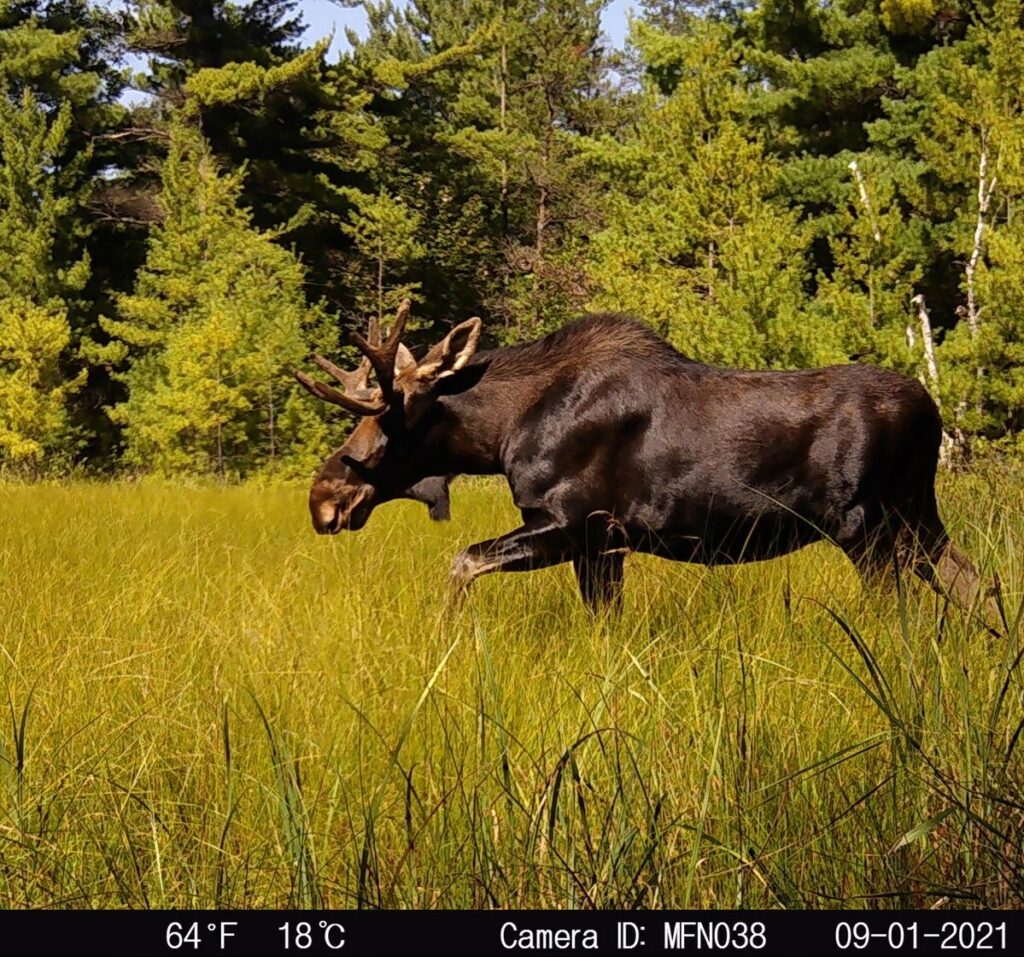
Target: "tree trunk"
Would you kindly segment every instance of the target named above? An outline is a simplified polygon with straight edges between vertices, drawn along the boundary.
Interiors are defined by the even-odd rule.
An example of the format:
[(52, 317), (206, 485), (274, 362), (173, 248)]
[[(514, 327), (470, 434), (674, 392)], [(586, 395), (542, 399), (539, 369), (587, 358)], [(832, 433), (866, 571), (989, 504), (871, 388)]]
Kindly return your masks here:
[(384, 307), (383, 301), (384, 281), (384, 265), (383, 238), (378, 235), (377, 280), (377, 312), (378, 324), (382, 323)]
[[(981, 254), (985, 224), (985, 219), (996, 183), (996, 176), (988, 177), (988, 153), (985, 133), (983, 133), (978, 172), (977, 205), (977, 216), (971, 254), (965, 268), (967, 303), (966, 317), (972, 342), (976, 349), (979, 330), (980, 309), (977, 302), (976, 289), (976, 270)], [(978, 381), (984, 377), (984, 369), (978, 361), (975, 372)], [(982, 403), (979, 390), (977, 408), (978, 412), (982, 412)]]
[[(507, 51), (507, 43), (505, 38), (503, 25), (503, 32), (500, 50), (499, 107), (499, 129), (503, 136), (504, 147), (504, 136), (507, 132), (507, 80), (508, 76)], [(500, 204), (503, 240), (507, 241), (509, 234), (509, 171), (508, 162), (503, 154), (501, 162)]]
[[(942, 406), (939, 388), (939, 375), (934, 346), (934, 340), (930, 318), (923, 295), (918, 294), (910, 301), (918, 308), (918, 317), (920, 322), (927, 377), (926, 387), (930, 392), (941, 415)], [(947, 431), (943, 429), (939, 452), (939, 463), (948, 468), (952, 468), (956, 458), (957, 444)]]
[(938, 407), (941, 412), (941, 399), (939, 393), (939, 380), (938, 369), (934, 349), (934, 339), (929, 315), (923, 295), (919, 294), (912, 298), (912, 303), (917, 306), (920, 324), (928, 383), (929, 388)]
[(536, 263), (539, 265), (544, 249), (544, 233), (547, 224), (548, 212), (547, 208), (548, 192), (546, 186), (541, 184), (538, 195), (538, 208), (536, 222), (535, 249), (536, 257)]
[(714, 283), (715, 273), (715, 243), (712, 238), (708, 244), (708, 297), (710, 301), (714, 302), (715, 298), (715, 287)]
[[(500, 171), (499, 203), (500, 225), (500, 248), (503, 252), (506, 264), (510, 263), (507, 252), (510, 248), (510, 166), (507, 153), (509, 77), (508, 68), (508, 0), (503, 0), (501, 7), (500, 41), (497, 80), (497, 89), (499, 104), (498, 129), (501, 135), (500, 140), (501, 155), (499, 167)], [(506, 328), (515, 321), (512, 317), (514, 310), (510, 308), (509, 295), (510, 269), (498, 268), (496, 278), (496, 293), (499, 306), (498, 311)]]
[(547, 114), (547, 121), (541, 142), (538, 205), (536, 224), (535, 246), (536, 258), (539, 265), (544, 249), (544, 231), (546, 230), (549, 217), (548, 207), (549, 193), (549, 175), (551, 144), (554, 122), (554, 107), (549, 90), (546, 94)]
[(976, 338), (979, 330), (979, 309), (977, 303), (975, 278), (977, 265), (980, 258), (986, 216), (996, 181), (994, 175), (990, 181), (987, 174), (988, 158), (987, 146), (983, 143), (979, 160), (977, 196), (978, 206), (976, 223), (971, 254), (965, 269), (967, 289), (967, 317), (969, 329), (972, 339)]
[(276, 458), (275, 412), (273, 383), (271, 380), (268, 384), (268, 422), (270, 462), (273, 466)]
[[(848, 164), (857, 185), (860, 199), (867, 216), (876, 248), (881, 245), (881, 235), (868, 194), (865, 181), (856, 160), (852, 160)], [(872, 255), (869, 265), (868, 285), (869, 303), (869, 320), (872, 330), (876, 325), (875, 292), (874, 285), (874, 256)]]
[(852, 160), (849, 164), (849, 168), (852, 172), (859, 190), (860, 199), (866, 211), (874, 240), (877, 244), (881, 242), (881, 235), (868, 195), (865, 182), (856, 160)]
[(555, 112), (551, 91), (547, 90), (545, 95), (547, 108), (547, 121), (541, 142), (540, 165), (538, 180), (538, 200), (535, 233), (535, 254), (533, 271), (534, 279), (534, 306), (535, 320), (539, 326), (542, 319), (542, 302), (544, 297), (545, 273), (543, 260), (545, 245), (545, 234), (550, 218), (549, 204), (550, 196), (549, 182), (551, 155), (551, 143), (554, 130)]
[[(222, 480), (224, 477), (224, 460), (223, 437), (223, 417), (218, 413), (216, 433), (217, 465), (217, 471)], [(218, 365), (217, 381), (220, 386), (223, 382), (224, 378), (222, 366)]]

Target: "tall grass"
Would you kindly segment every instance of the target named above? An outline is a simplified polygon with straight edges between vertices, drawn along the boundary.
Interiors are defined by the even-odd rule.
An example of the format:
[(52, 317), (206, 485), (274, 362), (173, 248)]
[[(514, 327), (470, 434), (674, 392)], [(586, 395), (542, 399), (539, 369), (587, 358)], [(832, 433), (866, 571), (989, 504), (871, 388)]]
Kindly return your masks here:
[(628, 561), (626, 608), (620, 620), (594, 620), (582, 609), (569, 568), (484, 578), (458, 613), (444, 600), (447, 565), (457, 549), (515, 526), (516, 516), (502, 487), (489, 481), (456, 485), (452, 524), (430, 524), (422, 505), (391, 503), (361, 533), (318, 539), (308, 526), (303, 489), (182, 488), (156, 484), (0, 487), (0, 905), (11, 907), (648, 907), (1021, 906), (1024, 902), (1021, 633), (1017, 625), (1024, 582), (1024, 491), (1012, 479), (994, 475), (945, 480), (940, 501), (955, 536), (1002, 582), (1011, 635), (994, 640), (914, 581), (900, 595), (866, 591), (842, 554), (823, 544), (771, 563), (709, 570), (634, 556)]

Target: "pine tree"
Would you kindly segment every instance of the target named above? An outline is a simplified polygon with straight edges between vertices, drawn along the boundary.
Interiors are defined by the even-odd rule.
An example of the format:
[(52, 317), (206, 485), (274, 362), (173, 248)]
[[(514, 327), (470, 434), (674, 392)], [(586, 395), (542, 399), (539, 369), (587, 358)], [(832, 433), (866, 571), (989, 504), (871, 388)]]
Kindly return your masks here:
[(294, 390), (290, 373), (307, 350), (307, 338), (319, 317), (306, 311), (302, 293), (303, 269), (294, 256), (275, 242), (275, 235), (254, 229), (250, 213), (239, 205), (244, 171), (221, 174), (205, 140), (193, 129), (180, 121), (172, 127), (170, 150), (162, 171), (164, 220), (152, 233), (146, 263), (133, 294), (121, 298), (118, 318), (103, 321), (114, 342), (101, 354), (104, 361), (128, 364), (119, 377), (129, 391), (127, 399), (110, 413), (126, 429), (126, 463), (136, 468), (167, 473), (251, 474), (258, 469), (286, 465), (300, 453), (305, 436), (282, 435), (279, 422)]
[(918, 373), (922, 357), (919, 338), (912, 332), (908, 342), (907, 328), (916, 322), (912, 299), (922, 293), (933, 241), (927, 225), (906, 215), (904, 203), (907, 170), (881, 154), (869, 152), (849, 161), (845, 179), (836, 183), (835, 205), (809, 226), (828, 244), (829, 268), (819, 268), (815, 280), (815, 296), (808, 306), (810, 314), (840, 336), (845, 354), (890, 366), (911, 374)]
[(970, 27), (963, 43), (933, 53), (914, 77), (922, 106), (920, 131), (915, 141), (919, 152), (952, 198), (944, 240), (958, 271), (959, 293), (958, 320), (939, 352), (948, 373), (945, 384), (946, 404), (955, 410), (956, 425), (972, 434), (997, 438), (1024, 427), (1021, 409), (1024, 398), (1024, 322), (1021, 317), (1024, 258), (1021, 251), (1024, 234), (1014, 213), (1024, 197), (1024, 15), (1021, 0), (996, 0), (990, 12)]
[[(596, 225), (596, 198), (583, 175), (580, 138), (594, 132), (608, 117), (605, 106), (607, 58), (601, 45), (600, 16), (606, 0), (563, 0), (532, 5), (512, 30), (514, 60), (508, 126), (517, 131), (523, 143), (512, 166), (513, 184), (530, 219), (510, 244), (506, 267), (509, 276), (508, 303), (500, 304), (515, 338), (530, 337), (563, 322), (577, 312), (588, 295), (583, 272), (572, 269), (578, 258), (577, 242)], [(511, 10), (506, 23), (520, 11)]]
[(250, 4), (233, 3), (228, 0), (132, 0), (129, 44), (134, 51), (151, 57), (150, 70), (144, 81), (149, 91), (168, 99), (179, 99), (189, 79), (202, 69), (215, 69), (231, 64), (248, 64), (265, 69), (296, 57), (300, 50), (298, 41), (304, 29), (301, 17), (296, 15), (297, 0), (257, 0)]
[(745, 78), (725, 27), (696, 19), (685, 31), (673, 36), (638, 23), (632, 37), (647, 69), (647, 91), (640, 107), (635, 133), (619, 141), (596, 139), (591, 153), (610, 183), (608, 227), (594, 239), (591, 263), (592, 281), (601, 288), (594, 305), (633, 313), (652, 323), (684, 352), (704, 361), (751, 366), (812, 364), (842, 357), (842, 345), (834, 329), (803, 312), (809, 232), (798, 224), (796, 216), (770, 199), (778, 170), (745, 115), (749, 105)]
[(425, 249), (416, 239), (421, 224), (418, 215), (400, 200), (382, 190), (375, 196), (352, 191), (353, 209), (348, 222), (342, 225), (343, 231), (353, 239), (362, 275), (357, 277), (356, 307), (361, 314), (374, 314), (379, 321), (394, 311), (402, 300), (413, 295), (418, 288), (418, 283), (396, 282), (399, 273), (407, 274), (410, 265), (425, 254)]
[(67, 305), (83, 288), (90, 269), (86, 258), (70, 264), (61, 262), (58, 245), (78, 205), (76, 164), (61, 165), (72, 117), (70, 104), (65, 104), (51, 119), (27, 87), (18, 100), (0, 93), (0, 257), (5, 267), (0, 273), (0, 468), (35, 471), (68, 463), (74, 450), (66, 406), (69, 396), (81, 386), (84, 376), (65, 377), (64, 368), (72, 338)]
[(70, 342), (70, 329), (65, 315), (34, 305), (28, 298), (0, 299), (0, 470), (37, 475), (44, 468), (55, 470), (67, 466), (74, 457), (66, 407), (67, 399), (81, 384), (81, 379), (66, 381), (61, 374), (60, 361)]
[[(70, 328), (70, 341), (58, 352), (59, 377), (76, 383), (82, 366), (77, 357), (79, 342), (95, 332), (98, 313), (102, 310), (110, 289), (130, 270), (132, 245), (111, 229), (97, 201), (96, 182), (104, 183), (109, 170), (117, 164), (126, 146), (120, 135), (129, 112), (118, 100), (126, 82), (118, 61), (120, 30), (116, 14), (86, 0), (0, 0), (0, 93), (12, 104), (22, 104), (24, 95), (31, 94), (38, 109), (50, 116), (52, 128), (62, 130), (59, 144), (51, 143), (46, 159), (54, 176), (50, 203), (60, 207), (59, 224), (49, 231), (46, 246), (50, 266), (40, 277), (69, 276), (59, 309)], [(110, 437), (101, 435), (108, 423), (100, 411), (107, 385), (101, 376), (91, 376), (85, 385), (68, 391), (70, 417), (83, 440), (82, 455), (93, 454), (109, 445)], [(91, 269), (78, 265), (88, 259)]]
[(435, 266), (422, 272), (423, 296), (443, 312), (459, 314), (483, 309), (505, 326), (504, 337), (512, 339), (538, 334), (576, 313), (586, 299), (585, 275), (578, 266), (577, 245), (593, 228), (597, 204), (580, 165), (580, 136), (609, 123), (614, 107), (607, 80), (609, 60), (600, 43), (600, 13), (605, 0), (457, 0), (443, 3), (419, 0), (401, 9), (392, 3), (366, 4), (372, 32), (365, 43), (357, 43), (353, 60), (373, 76), (380, 89), (370, 108), (382, 118), (393, 148), (382, 156), (377, 183), (419, 213), (426, 228), (421, 242), (430, 250)]
[[(131, 25), (127, 39), (130, 50), (148, 58), (148, 71), (138, 77), (139, 86), (153, 95), (154, 101), (135, 108), (139, 128), (147, 132), (147, 148), (125, 175), (126, 188), (157, 190), (151, 172), (164, 146), (162, 130), (179, 109), (189, 110), (198, 120), (212, 152), (226, 170), (247, 166), (241, 196), (259, 229), (282, 230), (287, 223), (288, 242), (298, 250), (313, 272), (325, 276), (343, 243), (334, 221), (347, 208), (331, 187), (339, 185), (334, 157), (343, 154), (349, 157), (366, 128), (360, 115), (365, 98), (325, 63), (327, 40), (304, 50), (299, 43), (305, 27), (294, 0), (260, 0), (247, 4), (218, 0), (138, 0), (132, 4)], [(318, 299), (331, 290), (322, 280), (309, 298)]]
[[(922, 53), (955, 37), (963, 28), (957, 19), (932, 17), (937, 8), (923, 18), (909, 12), (915, 2), (929, 4), (931, 0), (842, 0), (824, 4), (811, 0), (762, 0), (748, 9), (737, 3), (734, 7), (740, 12), (747, 64), (763, 82), (759, 107), (770, 120), (776, 136), (773, 146), (781, 152), (809, 160), (804, 172), (809, 176), (816, 160), (822, 161), (818, 175), (825, 175), (829, 159), (845, 152), (859, 153), (867, 147), (869, 124), (884, 115), (885, 92), (894, 88), (897, 69), (913, 64)], [(841, 178), (843, 168), (833, 166)], [(909, 11), (905, 18), (897, 10)]]
[[(777, 194), (789, 207), (797, 209), (812, 233), (815, 309), (839, 328), (850, 352), (902, 367), (913, 363), (903, 338), (914, 294), (923, 293), (930, 301), (941, 302), (936, 240), (928, 225), (906, 215), (922, 169), (887, 149), (887, 116), (901, 98), (890, 95), (926, 52), (961, 35), (963, 25), (913, 0), (844, 0), (824, 5), (805, 0), (763, 0), (740, 17), (745, 63), (758, 82), (752, 89), (752, 116), (764, 132), (768, 152), (782, 160)], [(860, 169), (861, 184), (852, 171)]]
[[(886, 342), (879, 338), (875, 345), (887, 362), (914, 372), (926, 366), (910, 313), (909, 299), (922, 295), (936, 327), (940, 398), (948, 428), (962, 436), (997, 436), (1016, 427), (1013, 344), (1015, 321), (1002, 307), (1012, 302), (1015, 266), (1010, 212), (1021, 187), (1012, 173), (1020, 158), (1022, 13), (1018, 0), (999, 1), (972, 23), (961, 24), (951, 42), (930, 50), (896, 72), (896, 93), (884, 102), (884, 116), (868, 125), (871, 150), (864, 157), (872, 189), (879, 190), (878, 217), (883, 220), (881, 242), (872, 243), (863, 227), (857, 244), (849, 233), (844, 245), (847, 256), (859, 247), (862, 278), (850, 283), (855, 271), (844, 257), (843, 243), (832, 243), (838, 259), (831, 288), (859, 286), (860, 312), (869, 306), (890, 316)], [(926, 31), (932, 21), (917, 8), (883, 7), (883, 15), (906, 31)], [(907, 316), (909, 349), (899, 333), (899, 311)], [(869, 291), (866, 279), (869, 265), (874, 280)]]

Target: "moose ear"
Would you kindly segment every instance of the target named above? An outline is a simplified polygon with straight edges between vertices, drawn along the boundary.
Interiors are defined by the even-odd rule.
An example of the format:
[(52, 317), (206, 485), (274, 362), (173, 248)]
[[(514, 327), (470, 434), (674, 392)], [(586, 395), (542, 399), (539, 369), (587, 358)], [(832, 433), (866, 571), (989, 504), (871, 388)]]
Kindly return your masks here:
[(436, 380), (453, 374), (463, 368), (476, 352), (481, 329), (481, 320), (476, 316), (457, 326), (439, 343), (432, 347), (419, 363), (416, 372), (416, 378), (420, 380)]
[(409, 349), (403, 344), (399, 342), (395, 360), (395, 374), (396, 376), (411, 366), (416, 366), (416, 361)]

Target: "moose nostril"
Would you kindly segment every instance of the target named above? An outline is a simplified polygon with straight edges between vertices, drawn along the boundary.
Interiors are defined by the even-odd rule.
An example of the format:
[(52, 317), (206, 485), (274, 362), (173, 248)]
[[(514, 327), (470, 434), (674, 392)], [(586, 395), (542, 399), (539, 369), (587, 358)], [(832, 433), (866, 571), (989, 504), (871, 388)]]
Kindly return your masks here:
[(317, 510), (316, 524), (323, 529), (330, 529), (335, 523), (341, 510), (334, 503), (326, 502), (321, 504)]
[(320, 535), (333, 534), (337, 529), (341, 510), (324, 506), (321, 506), (312, 513), (312, 523), (315, 531)]

